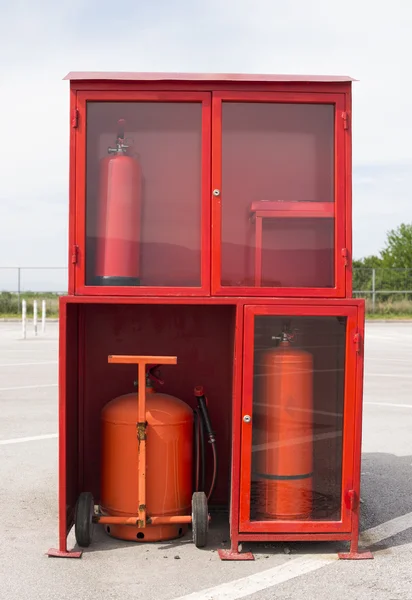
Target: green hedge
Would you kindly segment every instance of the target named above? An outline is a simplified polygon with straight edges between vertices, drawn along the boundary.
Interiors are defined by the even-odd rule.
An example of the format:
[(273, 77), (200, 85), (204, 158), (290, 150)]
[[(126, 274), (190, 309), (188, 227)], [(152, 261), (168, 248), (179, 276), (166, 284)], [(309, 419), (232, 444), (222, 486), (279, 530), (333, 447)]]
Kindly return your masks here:
[(41, 304), (42, 300), (46, 300), (46, 317), (58, 317), (59, 294), (50, 293), (39, 293), (27, 292), (20, 294), (20, 301), (18, 295), (19, 294), (8, 292), (0, 292), (0, 316), (20, 316), (22, 311), (22, 299), (26, 300), (27, 314), (29, 316), (33, 314), (33, 301), (37, 299), (38, 309), (38, 318), (41, 318)]

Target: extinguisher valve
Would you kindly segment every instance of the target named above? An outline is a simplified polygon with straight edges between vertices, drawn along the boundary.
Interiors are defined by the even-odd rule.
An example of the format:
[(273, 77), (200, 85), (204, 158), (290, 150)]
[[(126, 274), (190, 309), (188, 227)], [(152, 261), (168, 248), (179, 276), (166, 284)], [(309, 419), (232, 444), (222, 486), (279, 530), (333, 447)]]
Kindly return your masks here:
[(159, 367), (161, 365), (148, 365), (146, 376), (147, 383), (150, 383), (150, 380), (156, 381), (159, 385), (164, 385), (164, 381), (160, 378), (161, 376), (160, 370)]
[(126, 121), (123, 119), (118, 119), (118, 130), (116, 140), (116, 148), (108, 147), (108, 154), (117, 154), (121, 153), (125, 154), (129, 146), (125, 142), (125, 127)]
[(107, 150), (109, 154), (118, 154), (123, 153), (124, 155), (129, 147), (130, 146), (118, 141), (116, 144), (116, 148), (108, 147), (108, 150)]
[[(152, 384), (152, 380), (156, 382), (160, 385), (164, 385), (164, 381), (160, 378), (161, 375), (159, 367), (161, 365), (147, 365), (146, 372), (146, 386), (151, 388)], [(138, 382), (136, 379), (134, 382), (134, 387), (138, 388)]]
[(296, 341), (296, 336), (299, 330), (298, 329), (294, 329), (292, 330), (284, 330), (281, 335), (276, 336), (272, 336), (273, 341), (274, 340), (279, 340), (283, 342), (287, 342), (291, 343), (295, 341)]

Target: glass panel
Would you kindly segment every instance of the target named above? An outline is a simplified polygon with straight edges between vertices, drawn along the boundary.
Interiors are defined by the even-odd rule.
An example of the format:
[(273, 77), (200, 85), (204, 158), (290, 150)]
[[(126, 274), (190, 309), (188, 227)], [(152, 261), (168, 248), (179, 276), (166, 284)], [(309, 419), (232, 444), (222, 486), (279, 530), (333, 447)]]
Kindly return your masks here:
[(287, 521), (294, 520), (339, 520), (341, 513), (341, 492), (346, 324), (346, 317), (303, 317), (255, 316), (255, 331), (252, 428), (251, 520)]
[(86, 285), (114, 285), (188, 287), (201, 285), (201, 161), (202, 103), (148, 102), (89, 102), (87, 107), (86, 276)]
[(222, 102), (222, 286), (334, 287), (334, 105)]

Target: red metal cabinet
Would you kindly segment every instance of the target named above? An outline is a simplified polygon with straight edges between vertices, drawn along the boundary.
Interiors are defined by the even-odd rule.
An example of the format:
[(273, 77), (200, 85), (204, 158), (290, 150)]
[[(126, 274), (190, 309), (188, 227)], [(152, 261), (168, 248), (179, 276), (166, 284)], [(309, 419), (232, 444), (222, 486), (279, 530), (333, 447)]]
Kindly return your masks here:
[[(194, 386), (205, 385), (219, 452), (219, 475), (210, 507), (229, 508), (231, 550), (219, 550), (221, 558), (243, 560), (252, 555), (238, 552), (238, 543), (245, 540), (351, 540), (350, 558), (358, 558), (364, 319), (364, 300), (352, 300), (351, 79), (336, 77), (114, 73), (69, 73), (71, 106), (69, 250), (69, 293), (60, 302), (59, 429), (59, 550), (50, 553), (73, 556), (66, 546), (78, 495), (89, 489), (98, 502), (100, 491), (100, 414), (107, 401), (131, 390), (134, 374), (127, 366), (113, 370), (106, 361), (109, 354), (177, 355), (177, 365), (166, 373), (164, 390), (192, 405)], [(308, 365), (295, 376), (292, 371), (270, 372), (268, 358), (285, 327), (295, 335), (294, 352)], [(126, 182), (113, 176), (110, 158), (114, 147), (131, 169)], [(293, 397), (303, 398), (298, 420), (294, 416)], [(120, 247), (116, 261), (102, 259)], [(115, 201), (108, 210), (109, 187)], [(289, 432), (282, 438), (285, 422)]]
[[(240, 476), (238, 518), (236, 535), (241, 539), (261, 539), (271, 535), (270, 539), (304, 539), (312, 533), (320, 539), (326, 534), (349, 539), (357, 534), (356, 515), (348, 499), (353, 494), (359, 499), (359, 468), (360, 435), (359, 420), (361, 415), (363, 362), (361, 348), (364, 332), (363, 302), (348, 300), (319, 303), (315, 300), (303, 302), (278, 300), (275, 304), (249, 304), (244, 307), (244, 341), (242, 403), (236, 417), (241, 443), (238, 468)], [(280, 349), (277, 340), (285, 327), (294, 334), (286, 364), (271, 368)], [(313, 367), (299, 366), (301, 351), (310, 356)], [(305, 384), (309, 402), (304, 403)], [(290, 382), (284, 380), (289, 372)]]
[[(351, 132), (348, 124), (351, 102), (350, 81), (294, 81), (246, 79), (217, 76), (199, 81), (187, 76), (161, 81), (145, 76), (123, 80), (68, 77), (72, 78), (71, 179), (71, 207), (70, 292), (79, 295), (176, 296), (345, 297), (351, 294)], [(101, 181), (103, 164), (115, 142), (119, 119), (125, 119), (125, 140), (141, 169), (139, 214), (126, 221), (122, 231), (110, 232), (101, 225), (102, 201)], [(136, 278), (101, 282), (99, 266), (99, 247), (105, 234), (112, 247), (130, 237), (130, 252), (138, 254), (139, 271)]]

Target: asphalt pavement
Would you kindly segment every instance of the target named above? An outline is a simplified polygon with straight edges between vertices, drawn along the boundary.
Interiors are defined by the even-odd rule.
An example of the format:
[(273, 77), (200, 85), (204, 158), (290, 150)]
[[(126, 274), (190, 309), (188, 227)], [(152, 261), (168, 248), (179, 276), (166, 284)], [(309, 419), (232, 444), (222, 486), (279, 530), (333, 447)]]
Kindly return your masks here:
[[(95, 542), (80, 560), (48, 558), (47, 549), (58, 544), (57, 499), (58, 456), (57, 451), (57, 357), (58, 323), (47, 323), (46, 332), (35, 337), (29, 326), (26, 340), (21, 339), (20, 323), (0, 323), (0, 547), (0, 600), (72, 599), (221, 600), (248, 598), (255, 600), (292, 599), (340, 600), (346, 596), (354, 600), (412, 600), (412, 323), (368, 323), (366, 328), (361, 522), (363, 546), (373, 549), (374, 561), (338, 561), (336, 553), (343, 545), (338, 543), (250, 544), (256, 560), (252, 562), (221, 562), (216, 549), (228, 546), (227, 522), (214, 521), (208, 546), (203, 550), (195, 549), (189, 534), (181, 540), (156, 544), (129, 544), (113, 540), (100, 531)], [(72, 532), (69, 537), (69, 546), (75, 544)]]

